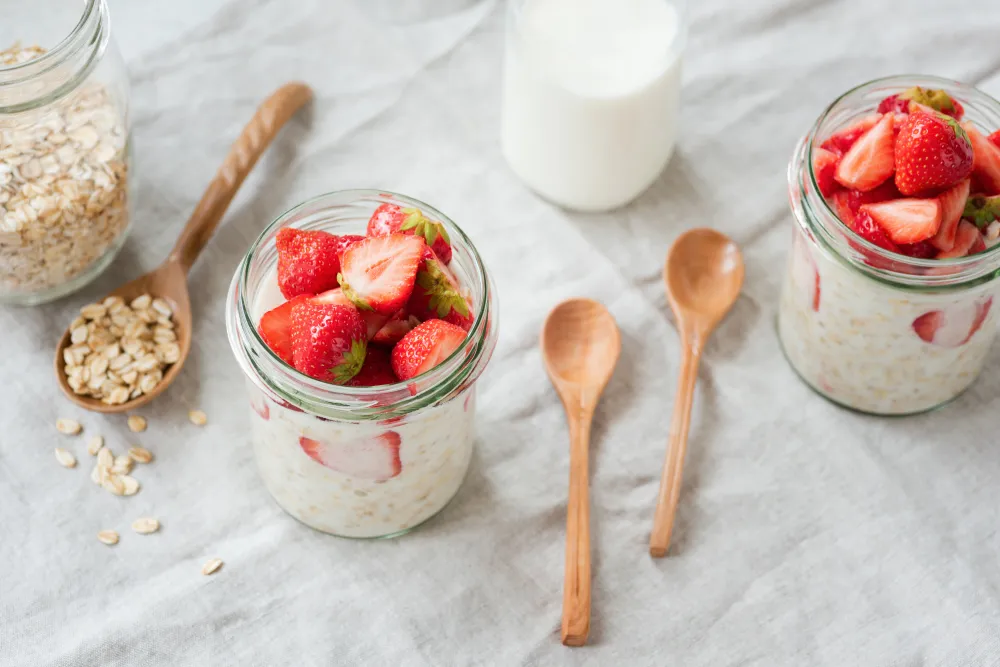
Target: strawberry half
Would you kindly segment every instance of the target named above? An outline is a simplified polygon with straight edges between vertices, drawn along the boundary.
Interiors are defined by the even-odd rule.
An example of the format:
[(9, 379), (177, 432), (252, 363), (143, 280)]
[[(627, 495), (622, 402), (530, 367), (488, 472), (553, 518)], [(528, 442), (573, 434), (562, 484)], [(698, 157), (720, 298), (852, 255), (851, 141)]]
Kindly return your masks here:
[(456, 277), (436, 255), (432, 249), (428, 248), (424, 252), (423, 263), (418, 271), (413, 292), (407, 306), (407, 311), (421, 320), (440, 319), (458, 326), (467, 331), (471, 328), (473, 319), (469, 301), (463, 293)]
[(406, 381), (430, 370), (443, 361), (462, 345), (466, 337), (466, 331), (455, 325), (435, 318), (424, 322), (405, 335), (393, 349), (391, 359), (394, 372), (401, 381)]
[(347, 386), (360, 387), (370, 387), (393, 384), (398, 382), (391, 365), (390, 351), (376, 346), (372, 346), (368, 348), (364, 363), (357, 375), (348, 382)]
[[(387, 323), (388, 317), (371, 311), (364, 310), (359, 313), (366, 326), (367, 339), (372, 340), (380, 329)], [(355, 307), (354, 303), (350, 300), (341, 288), (337, 288), (324, 293), (312, 298), (315, 302), (325, 304), (347, 306)]]
[(422, 237), (399, 234), (392, 234), (387, 236), (371, 237), (355, 244), (345, 251), (342, 258), (341, 274), (338, 278), (345, 293), (359, 309), (372, 311), (384, 315), (391, 316), (405, 305), (412, 293), (416, 277), (426, 245)]
[(375, 437), (343, 441), (325, 442), (312, 439), (303, 436), (299, 438), (300, 447), (311, 459), (328, 468), (352, 477), (379, 482), (384, 482), (400, 474), (402, 467), (400, 456), (401, 437), (396, 431), (389, 431)]
[(379, 206), (373, 213), (367, 225), (367, 236), (384, 236), (396, 233), (409, 234), (422, 237), (428, 246), (432, 248), (439, 258), (446, 264), (450, 262), (452, 257), (452, 249), (449, 236), (443, 224), (429, 219), (418, 208), (403, 208), (394, 204), (385, 203)]
[(364, 362), (367, 344), (366, 326), (354, 305), (340, 305), (320, 303), (311, 298), (293, 305), (291, 312), (293, 365), (299, 371), (314, 378), (335, 384), (345, 384), (358, 373)]
[(934, 112), (919, 111), (910, 114), (900, 131), (895, 143), (895, 159), (896, 167), (895, 182), (900, 192), (906, 195), (917, 195), (951, 187), (971, 175), (973, 167), (973, 148), (968, 134), (956, 120), (948, 116)]
[(1000, 149), (984, 136), (970, 123), (966, 122), (962, 124), (971, 142), (974, 155), (973, 173), (979, 186), (971, 190), (975, 193), (981, 193), (989, 195), (995, 195), (1000, 194)]
[(900, 252), (899, 247), (889, 238), (884, 229), (875, 222), (867, 211), (859, 211), (855, 217), (851, 228), (860, 236), (875, 245), (889, 251), (896, 252)]
[(946, 251), (951, 250), (954, 244), (959, 221), (962, 217), (965, 210), (970, 188), (970, 179), (967, 178), (943, 193), (938, 198), (941, 207), (942, 215), (941, 225), (936, 235), (930, 239), (930, 243), (939, 250)]
[(830, 197), (840, 188), (835, 178), (836, 170), (841, 157), (838, 154), (820, 147), (813, 147), (813, 172), (820, 191), (824, 197)]
[(854, 144), (859, 139), (867, 132), (878, 123), (882, 116), (877, 114), (862, 119), (848, 127), (833, 134), (829, 137), (821, 144), (821, 148), (839, 155), (846, 153)]
[(926, 240), (935, 235), (940, 228), (942, 215), (940, 203), (935, 199), (900, 199), (886, 202), (862, 205), (860, 211), (868, 214), (886, 233), (893, 242), (911, 244)]
[(420, 324), (421, 320), (414, 316), (409, 314), (404, 309), (395, 315), (380, 329), (377, 332), (371, 340), (371, 342), (383, 345), (393, 346), (414, 328)]
[(930, 108), (959, 120), (964, 116), (964, 109), (960, 103), (949, 95), (944, 90), (914, 87), (885, 98), (881, 101), (877, 110), (881, 113), (893, 112), (900, 113), (909, 113), (913, 111), (913, 106), (911, 102)]
[(1000, 129), (988, 135), (988, 140), (996, 146), (1000, 147)]
[(984, 301), (968, 304), (960, 304), (947, 309), (930, 311), (917, 317), (912, 324), (915, 333), (925, 342), (942, 347), (952, 348), (960, 346), (968, 342), (982, 326), (989, 314), (993, 300), (991, 296)]
[(277, 356), (290, 365), (293, 365), (292, 342), (291, 332), (292, 328), (292, 310), (295, 305), (303, 302), (310, 297), (304, 295), (295, 298), (267, 312), (262, 316), (258, 325), (258, 331), (261, 337), (268, 346)]
[(938, 259), (946, 259), (963, 257), (978, 252), (985, 250), (985, 244), (979, 231), (975, 225), (965, 220), (961, 220), (958, 225), (955, 241), (951, 250), (940, 252), (937, 256)]
[(863, 191), (871, 190), (883, 183), (894, 173), (894, 143), (893, 125), (894, 119), (892, 114), (885, 114), (872, 128), (857, 140), (843, 156), (836, 169), (835, 178), (842, 185), (848, 188)]
[(317, 294), (337, 286), (337, 276), (340, 269), (340, 256), (346, 246), (358, 237), (341, 237), (322, 231), (305, 231), (288, 226), (278, 231), (275, 242), (278, 254), (277, 271), (279, 289), (287, 300), (302, 294)]

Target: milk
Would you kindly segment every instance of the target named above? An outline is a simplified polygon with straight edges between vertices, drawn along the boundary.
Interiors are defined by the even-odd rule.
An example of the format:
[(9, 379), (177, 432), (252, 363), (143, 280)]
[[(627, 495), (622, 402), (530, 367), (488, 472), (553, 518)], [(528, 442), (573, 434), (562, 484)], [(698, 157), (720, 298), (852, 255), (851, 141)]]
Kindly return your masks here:
[(673, 153), (676, 138), (681, 66), (682, 22), (677, 10), (666, 0), (512, 0), (505, 65), (502, 122), (502, 150), (513, 171), (538, 194), (566, 208), (589, 211), (609, 210), (629, 202), (652, 184)]

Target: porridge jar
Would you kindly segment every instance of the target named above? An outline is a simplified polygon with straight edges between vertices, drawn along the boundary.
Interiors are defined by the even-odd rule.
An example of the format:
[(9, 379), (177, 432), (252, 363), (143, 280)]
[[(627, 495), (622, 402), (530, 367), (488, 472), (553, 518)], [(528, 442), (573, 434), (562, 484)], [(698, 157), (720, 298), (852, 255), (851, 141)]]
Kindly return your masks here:
[(111, 36), (106, 0), (36, 0), (6, 5), (0, 27), (0, 303), (37, 304), (69, 293), (89, 282), (110, 263), (124, 241), (130, 218), (130, 166), (127, 74)]
[[(871, 81), (844, 94), (827, 109), (797, 147), (787, 171), (794, 223), (793, 238), (778, 311), (778, 334), (788, 361), (806, 383), (833, 402), (870, 414), (897, 415), (923, 412), (950, 401), (973, 383), (983, 367), (997, 329), (1000, 252), (996, 245), (1000, 222), (968, 215), (979, 191), (1000, 188), (1000, 151), (984, 138), (1000, 127), (1000, 103), (972, 87), (936, 77), (906, 76)], [(917, 136), (906, 122), (919, 112), (938, 118), (952, 135), (976, 150), (971, 175), (952, 187), (915, 197), (900, 193), (901, 172), (899, 136)], [(855, 140), (859, 128), (865, 132), (887, 131), (888, 170), (896, 170), (882, 185), (860, 192), (843, 189), (857, 175), (840, 169), (848, 154), (833, 146), (840, 139)], [(931, 237), (918, 243), (901, 243), (918, 237), (900, 237), (896, 221), (931, 220), (923, 211), (933, 211), (943, 221)], [(941, 112), (894, 102), (912, 95), (921, 86), (919, 101), (931, 105), (935, 99), (958, 100), (960, 106)], [(952, 251), (939, 250), (950, 210), (954, 210), (951, 231)], [(841, 161), (824, 174), (824, 159), (832, 155)], [(874, 155), (879, 144), (875, 137), (867, 147)], [(960, 248), (966, 231), (970, 241)]]
[[(394, 536), (405, 532), (433, 516), (455, 495), (467, 472), (474, 444), (475, 384), (490, 359), (497, 339), (496, 304), (492, 282), (475, 248), (463, 232), (438, 210), (404, 196), (374, 191), (343, 191), (317, 197), (284, 213), (265, 230), (249, 250), (234, 276), (227, 303), (227, 328), (232, 349), (245, 374), (254, 451), (262, 480), (278, 504), (296, 519), (320, 531), (347, 537), (364, 538)], [(457, 348), (430, 370), (400, 383), (394, 379), (378, 386), (343, 386), (312, 378), (287, 363), (266, 343), (261, 316), (285, 302), (278, 285), (278, 243), (282, 229), (319, 230), (336, 235), (363, 235), (373, 211), (387, 205), (419, 212), (444, 226), (451, 243), (450, 269), (465, 288), (470, 309), (467, 334)], [(367, 353), (370, 358), (378, 346), (370, 341)]]

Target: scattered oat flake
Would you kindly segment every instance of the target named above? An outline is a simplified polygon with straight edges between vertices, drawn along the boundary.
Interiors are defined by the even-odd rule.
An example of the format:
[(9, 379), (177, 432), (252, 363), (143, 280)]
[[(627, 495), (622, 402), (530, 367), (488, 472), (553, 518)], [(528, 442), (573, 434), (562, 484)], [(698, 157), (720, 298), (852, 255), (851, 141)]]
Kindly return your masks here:
[(124, 496), (130, 496), (134, 495), (139, 491), (140, 487), (139, 482), (131, 476), (125, 475), (120, 478), (124, 487)]
[(114, 464), (114, 456), (110, 449), (106, 447), (102, 447), (98, 452), (97, 457), (98, 466), (106, 468), (111, 468)]
[(67, 468), (73, 468), (77, 465), (77, 461), (74, 455), (66, 449), (60, 448), (55, 448), (55, 455), (58, 462), (63, 466)]
[(56, 421), (56, 429), (61, 433), (67, 435), (75, 435), (81, 432), (82, 428), (81, 424), (74, 419), (61, 418)]
[(114, 545), (118, 543), (119, 539), (119, 534), (113, 530), (103, 530), (98, 533), (98, 540), (107, 545)]
[(91, 479), (93, 483), (101, 487), (103, 484), (104, 475), (102, 467), (96, 464), (91, 473)]
[(132, 529), (139, 534), (150, 534), (158, 531), (160, 525), (157, 519), (153, 518), (141, 518), (136, 520), (132, 524)]
[(222, 559), (214, 558), (205, 563), (202, 568), (201, 573), (206, 576), (213, 574), (221, 568), (223, 564)]
[(207, 424), (207, 415), (203, 411), (199, 410), (193, 410), (189, 412), (189, 418), (192, 423), (196, 425), (201, 426)]
[(151, 462), (153, 458), (153, 454), (144, 447), (136, 445), (129, 448), (128, 455), (137, 463), (146, 464)]
[(125, 486), (120, 477), (112, 475), (107, 475), (101, 484), (103, 488), (115, 495), (121, 496), (125, 494)]
[(88, 440), (87, 449), (88, 454), (95, 457), (104, 445), (104, 438), (100, 435), (95, 435)]
[(147, 422), (145, 418), (138, 415), (132, 415), (127, 419), (128, 427), (132, 432), (142, 432), (146, 430), (147, 426)]

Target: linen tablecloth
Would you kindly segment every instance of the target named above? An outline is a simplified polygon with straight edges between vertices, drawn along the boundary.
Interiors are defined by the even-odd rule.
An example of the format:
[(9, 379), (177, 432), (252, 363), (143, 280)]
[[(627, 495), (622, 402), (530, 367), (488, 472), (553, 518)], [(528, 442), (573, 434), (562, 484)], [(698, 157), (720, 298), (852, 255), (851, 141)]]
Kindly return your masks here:
[[(463, 13), (418, 24), (389, 26), (373, 22), (360, 0), (187, 0), (169, 3), (111, 1), (113, 24), (131, 71), (138, 192), (136, 226), (121, 256), (101, 279), (67, 300), (34, 309), (0, 309), (3, 354), (0, 358), (0, 665), (7, 667), (147, 666), (454, 665), (955, 666), (1000, 664), (1000, 452), (997, 448), (1000, 347), (973, 388), (944, 410), (913, 418), (881, 419), (849, 413), (816, 396), (797, 379), (780, 354), (773, 321), (790, 233), (784, 170), (794, 144), (829, 100), (856, 83), (883, 75), (916, 71), (959, 78), (1000, 96), (1000, 4), (993, 0), (888, 2), (803, 0), (693, 0), (684, 76), (681, 140), (675, 158), (652, 189), (624, 210), (605, 215), (571, 215), (536, 198), (511, 175), (497, 148), (504, 7), (489, 1)], [(413, 534), (392, 541), (356, 542), (315, 533), (284, 514), (266, 494), (252, 461), (243, 378), (226, 342), (222, 305), (233, 271), (252, 239), (278, 213), (312, 195), (348, 187), (378, 187), (406, 193), (435, 204), (468, 231), (495, 277), (500, 299), (500, 343), (480, 387), (477, 452), (455, 502)], [(83, 414), (60, 395), (51, 371), (52, 348), (76, 309), (162, 260), (236, 134), (266, 93), (293, 78), (315, 86), (316, 103), (286, 129), (252, 176), (191, 274), (197, 340), (177, 384), (144, 411), (149, 430), (132, 435), (123, 418)], [(570, 650), (559, 644), (568, 453), (563, 411), (542, 370), (537, 343), (541, 322), (555, 302), (577, 294), (600, 299), (615, 313), (623, 333), (623, 357), (597, 414), (592, 452), (593, 618), (590, 645)], [(683, 490), (671, 556), (652, 561), (646, 547), (678, 367), (678, 338), (663, 295), (661, 268), (668, 245), (683, 229), (703, 225), (719, 228), (738, 240), (747, 258), (746, 288), (708, 347), (699, 379)], [(144, 488), (132, 498), (116, 498), (91, 485), (85, 436), (100, 433), (115, 450), (139, 441), (157, 456), (137, 473)], [(79, 418), (86, 435), (69, 441), (53, 428), (57, 417)], [(138, 537), (127, 526), (140, 515), (160, 518), (160, 533)], [(68, 471), (54, 461), (53, 447), (70, 446), (82, 464)], [(110, 549), (95, 538), (105, 527), (119, 530), (122, 541)], [(201, 564), (216, 556), (226, 563), (212, 578), (200, 575)], [(187, 411), (204, 409), (209, 425), (192, 426)]]

